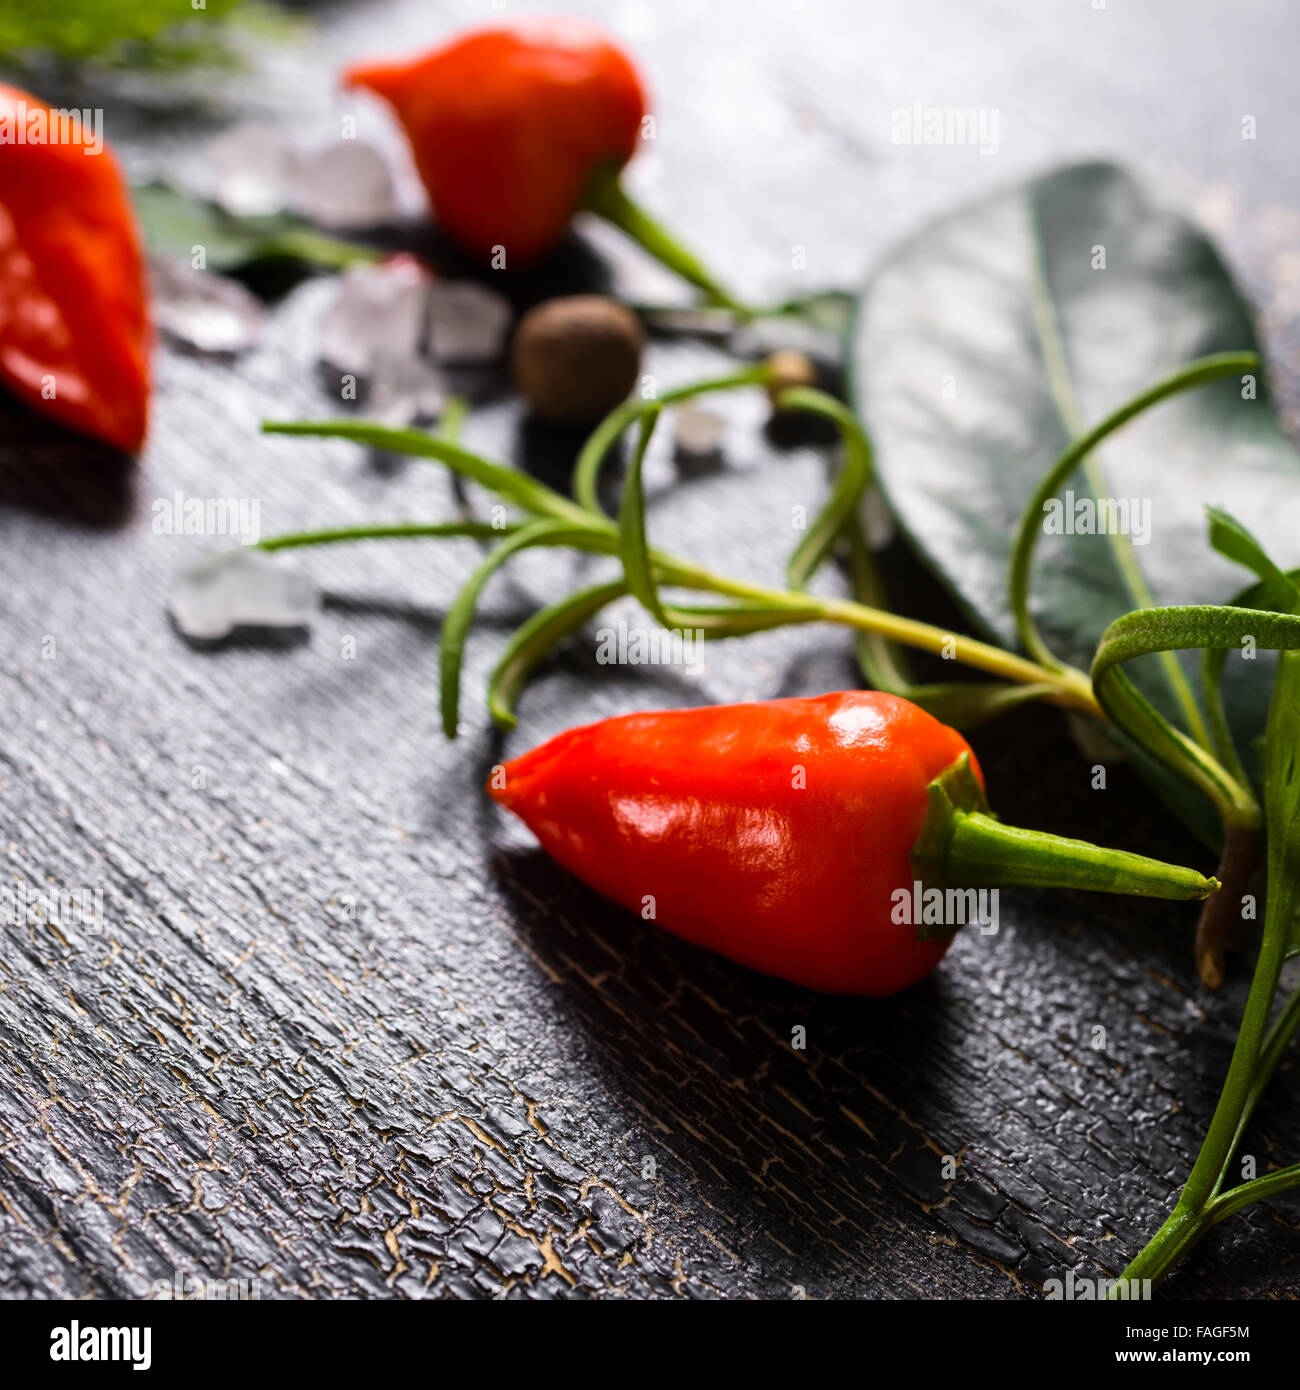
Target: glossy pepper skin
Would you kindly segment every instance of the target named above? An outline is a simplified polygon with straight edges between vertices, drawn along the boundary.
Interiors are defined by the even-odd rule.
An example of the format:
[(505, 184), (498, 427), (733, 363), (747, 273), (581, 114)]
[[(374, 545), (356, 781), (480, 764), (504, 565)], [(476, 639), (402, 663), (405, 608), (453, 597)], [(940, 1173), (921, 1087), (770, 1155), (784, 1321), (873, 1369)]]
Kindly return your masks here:
[[(39, 412), (128, 452), (139, 450), (146, 432), (149, 386), (149, 331), (143, 261), (127, 190), (113, 155), (106, 146), (90, 153), (83, 131), (81, 142), (6, 142), (0, 146), (0, 383)], [(0, 120), (9, 130), (31, 129), (31, 113), (49, 108), (20, 89), (0, 85)]]
[(641, 81), (629, 58), (598, 29), (575, 19), (538, 19), (472, 32), (410, 63), (356, 65), (345, 72), (345, 82), (372, 90), (390, 103), (403, 125), (438, 223), (469, 251), (486, 260), (502, 245), (510, 268), (525, 266), (542, 258), (564, 234), (597, 167), (621, 168), (633, 155), (647, 103)]
[(652, 896), (655, 920), (667, 930), (751, 968), (825, 992), (883, 996), (904, 989), (930, 973), (947, 949), (947, 940), (917, 940), (915, 926), (892, 921), (894, 890), (912, 888), (915, 876), (909, 856), (926, 813), (928, 783), (970, 749), (961, 735), (905, 699), (878, 692), (856, 691), (737, 705), (629, 715), (574, 729), (509, 762), (489, 783), (490, 794), (524, 821), (551, 855), (589, 885), (639, 914)]

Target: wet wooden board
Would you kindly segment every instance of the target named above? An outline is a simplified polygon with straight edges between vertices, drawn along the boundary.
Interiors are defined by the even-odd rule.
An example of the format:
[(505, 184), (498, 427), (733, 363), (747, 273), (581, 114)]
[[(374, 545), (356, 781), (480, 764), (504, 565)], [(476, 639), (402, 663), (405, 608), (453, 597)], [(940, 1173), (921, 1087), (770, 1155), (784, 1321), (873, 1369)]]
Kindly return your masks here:
[[(1049, 1277), (1118, 1271), (1160, 1221), (1205, 1131), (1244, 1001), (1244, 966), (1214, 999), (1195, 987), (1188, 908), (1007, 893), (997, 936), (963, 936), (935, 976), (902, 998), (879, 1002), (824, 998), (731, 967), (656, 931), (579, 887), (490, 811), (479, 788), (491, 764), (567, 725), (638, 707), (818, 691), (855, 683), (847, 637), (817, 628), (712, 648), (703, 676), (597, 664), (592, 640), (576, 643), (531, 687), (509, 740), (488, 730), (483, 683), (508, 628), (576, 578), (563, 556), (527, 556), (490, 589), (469, 653), (463, 737), (442, 741), (436, 703), (437, 625), (477, 553), (469, 544), (338, 549), (308, 558), (330, 598), (308, 641), (193, 651), (173, 633), (164, 610), (171, 576), (213, 542), (153, 532), (154, 503), (175, 494), (256, 498), (264, 533), (344, 520), (446, 517), (454, 499), (437, 467), (372, 459), (351, 446), (259, 438), (259, 420), (335, 413), (313, 351), (330, 283), (317, 279), (275, 304), (263, 345), (233, 363), (159, 350), (154, 431), (138, 472), (10, 410), (0, 454), (0, 872), (5, 883), (103, 891), (103, 929), (0, 928), (0, 1294), (137, 1297), (176, 1277), (259, 1279), (263, 1297), (1034, 1297)], [(1217, 225), (1295, 381), (1295, 239), (1300, 183), (1288, 134), (1296, 24), (1279, 1), (1228, 23), (1211, 3), (1055, 7), (1005, 3), (601, 5), (645, 59), (660, 118), (639, 190), (747, 295), (856, 283), (883, 248), (939, 208), (1062, 157), (1103, 153), (1129, 158)], [(176, 103), (119, 83), (89, 95), (137, 175), (196, 170), (209, 134), (231, 119), (294, 119), (307, 141), (329, 139), (353, 104), (331, 92), (342, 59), (405, 49), (483, 16), (482, 5), (321, 6), (316, 33), (265, 57), (260, 70)], [(817, 450), (772, 439), (756, 394), (729, 397), (723, 460), (683, 476), (660, 440), (648, 466), (655, 539), (718, 568), (776, 581), (790, 538), (790, 507), (822, 497), (826, 464)], [(1184, 859), (1200, 855), (1122, 766), (1099, 793), (1057, 713), (1022, 714), (974, 740), (1006, 818)], [(1300, 1287), (1298, 1209), (1285, 1197), (1217, 1230), (1168, 1289), (1173, 1296), (1292, 1297)], [(492, 382), (467, 443), (561, 479), (576, 442), (530, 423)], [(998, 152), (893, 146), (889, 113), (914, 102), (999, 109)], [(1295, 1062), (1285, 1064), (1247, 1145), (1264, 1169), (1300, 1153)], [(657, 342), (648, 367), (666, 385), (725, 364), (711, 348)], [(576, 245), (520, 296), (602, 281), (602, 255)], [(944, 616), (932, 586), (895, 550), (890, 579), (909, 611)], [(1240, 140), (1245, 113), (1257, 116), (1260, 139)]]

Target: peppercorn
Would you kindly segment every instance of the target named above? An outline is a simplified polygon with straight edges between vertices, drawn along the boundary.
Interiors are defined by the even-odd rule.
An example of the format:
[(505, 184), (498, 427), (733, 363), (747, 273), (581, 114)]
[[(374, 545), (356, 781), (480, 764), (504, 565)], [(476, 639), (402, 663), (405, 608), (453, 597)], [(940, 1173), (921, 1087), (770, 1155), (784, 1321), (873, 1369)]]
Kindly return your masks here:
[(512, 348), (512, 368), (515, 382), (536, 415), (555, 424), (584, 424), (600, 419), (627, 397), (638, 377), (645, 335), (636, 314), (618, 302), (600, 295), (580, 295), (551, 299), (531, 309), (519, 322)]
[(779, 399), (782, 392), (791, 388), (800, 387), (808, 388), (818, 386), (818, 376), (816, 367), (808, 356), (795, 350), (781, 349), (766, 357), (765, 364), (770, 374), (766, 392), (774, 410), (780, 410)]

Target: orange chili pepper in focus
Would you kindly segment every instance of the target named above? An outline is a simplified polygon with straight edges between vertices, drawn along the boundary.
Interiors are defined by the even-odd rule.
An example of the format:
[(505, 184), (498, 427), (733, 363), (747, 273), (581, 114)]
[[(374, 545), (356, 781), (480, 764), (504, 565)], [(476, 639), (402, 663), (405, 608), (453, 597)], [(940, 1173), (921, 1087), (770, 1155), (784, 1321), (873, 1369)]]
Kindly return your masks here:
[[(897, 695), (855, 691), (814, 697), (629, 715), (571, 730), (496, 769), (489, 794), (521, 818), (555, 859), (593, 888), (686, 939), (748, 967), (826, 992), (884, 996), (913, 985), (938, 965), (958, 924), (949, 909), (971, 910), (970, 887), (1070, 887), (1181, 899), (1206, 898), (1219, 884), (1190, 869), (1047, 834), (1004, 826), (986, 808), (982, 775), (963, 736)], [(930, 916), (937, 888), (942, 912)]]
[[(0, 147), (0, 382), (38, 412), (126, 451), (138, 451), (145, 437), (149, 391), (149, 330), (143, 261), (128, 193), (114, 156), (105, 146), (95, 150), (84, 127), (61, 130), (72, 138), (51, 140), (50, 108), (17, 88), (0, 85), (0, 127), (10, 136)], [(28, 138), (43, 122), (46, 139)]]
[(475, 31), (410, 63), (361, 64), (346, 70), (345, 82), (372, 90), (391, 104), (405, 128), (419, 172), (440, 225), (471, 252), (488, 260), (496, 247), (505, 247), (510, 268), (525, 266), (542, 258), (563, 236), (597, 170), (619, 171), (633, 155), (647, 103), (641, 80), (628, 57), (594, 26), (571, 19), (532, 19), (509, 26)]

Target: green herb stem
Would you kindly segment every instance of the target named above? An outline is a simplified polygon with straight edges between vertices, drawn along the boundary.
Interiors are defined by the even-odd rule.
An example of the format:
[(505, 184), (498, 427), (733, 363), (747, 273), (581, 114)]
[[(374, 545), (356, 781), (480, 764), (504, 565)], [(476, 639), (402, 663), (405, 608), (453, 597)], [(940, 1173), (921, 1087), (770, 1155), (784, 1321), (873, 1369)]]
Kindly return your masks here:
[(518, 523), (511, 523), (503, 527), (494, 527), (486, 522), (462, 521), (443, 523), (393, 523), (351, 526), (289, 533), (260, 540), (256, 548), (271, 552), (285, 549), (381, 539), (438, 539), (467, 538), (479, 540), (502, 539), (519, 529)]
[(615, 408), (595, 429), (585, 442), (576, 462), (572, 479), (572, 494), (583, 507), (599, 517), (606, 514), (599, 500), (597, 486), (601, 466), (620, 437), (645, 411), (713, 392), (766, 384), (772, 378), (769, 370), (763, 363), (668, 390), (654, 400), (630, 400)]
[[(1064, 428), (1076, 444), (1086, 438), (1084, 421), (1071, 378), (1059, 322), (1048, 282), (1040, 235), (1036, 240), (1031, 297), (1035, 325), (1052, 396)], [(1106, 532), (1112, 556), (1135, 608), (1150, 607), (1155, 600), (1139, 565), (1130, 538), (1113, 531)], [(1172, 692), (1197, 740), (1204, 745), (1207, 734), (1189, 682), (1174, 653), (1163, 653), (1159, 659)], [(1091, 446), (1080, 453), (1079, 459), (1093, 495), (1099, 497), (1107, 480), (1098, 459), (1091, 456)]]
[(1270, 863), (1269, 896), (1262, 944), (1244, 1014), (1224, 1084), (1207, 1136), (1172, 1214), (1123, 1272), (1120, 1279), (1162, 1279), (1215, 1223), (1253, 1201), (1300, 1181), (1292, 1168), (1223, 1193), (1218, 1191), (1247, 1117), (1268, 1077), (1260, 1069), (1269, 1016), (1285, 956), (1290, 917), (1296, 902), (1296, 884), (1273, 872), (1275, 862)]
[(1192, 605), (1138, 610), (1115, 620), (1102, 636), (1090, 673), (1099, 700), (1113, 721), (1141, 743), (1143, 747), (1211, 799), (1227, 826), (1258, 827), (1260, 807), (1249, 784), (1242, 783), (1209, 752), (1167, 721), (1119, 667), (1126, 661), (1158, 653), (1186, 649), (1218, 649), (1234, 647), (1244, 632), (1253, 635), (1262, 649), (1288, 651), (1300, 646), (1300, 619), (1293, 615), (1224, 605)]
[[(1279, 662), (1266, 730), (1265, 813), (1267, 837), (1268, 891), (1261, 945), (1242, 1020), (1223, 1087), (1206, 1137), (1172, 1214), (1122, 1277), (1158, 1279), (1168, 1272), (1213, 1224), (1253, 1201), (1300, 1183), (1300, 1167), (1295, 1165), (1223, 1192), (1222, 1186), (1251, 1114), (1300, 1019), (1300, 1006), (1293, 995), (1270, 1028), (1269, 1022), (1284, 963), (1295, 944), (1296, 909), (1300, 902), (1300, 780), (1296, 774), (1296, 748), (1300, 741), (1300, 653), (1287, 649)], [(1269, 619), (1285, 621), (1286, 615), (1269, 614)]]
[[(1103, 440), (1140, 414), (1166, 398), (1232, 374), (1254, 370), (1260, 365), (1258, 355), (1252, 352), (1215, 354), (1189, 363), (1125, 403), (1090, 430), (1076, 436), (1049, 469), (1024, 510), (1015, 538), (1010, 573), (1010, 606), (1020, 640), (1026, 651), (1042, 665), (1055, 668), (1064, 666), (1045, 644), (1028, 609), (1029, 579), (1034, 550), (1042, 530), (1043, 509), (1071, 475)], [(1196, 740), (1208, 748), (1211, 737), (1174, 653), (1161, 654), (1177, 694), (1182, 711)], [(1143, 587), (1141, 607), (1149, 606), (1151, 599)]]
[[(1010, 681), (1041, 686), (1045, 700), (1104, 718), (1085, 679), (1075, 682), (1068, 673), (1051, 672), (1003, 649), (853, 601), (771, 588), (731, 579), (656, 551), (650, 551), (657, 582), (699, 592), (708, 592), (759, 606), (772, 613), (789, 615), (788, 621), (822, 621), (881, 636), (976, 667)], [(405, 523), (366, 525), (290, 533), (261, 540), (259, 548), (269, 551), (378, 539), (449, 539), (503, 540), (520, 532), (519, 522), (498, 528), (478, 521), (429, 524)], [(552, 543), (604, 554), (613, 553), (618, 543), (612, 530), (593, 525), (568, 531)]]
[(1300, 1185), (1300, 1164), (1294, 1164), (1245, 1183), (1213, 1199), (1206, 1207), (1206, 1214), (1212, 1223), (1217, 1223), (1249, 1205)]
[(752, 311), (738, 300), (715, 279), (702, 262), (659, 222), (643, 209), (629, 196), (620, 179), (618, 168), (605, 167), (598, 172), (589, 185), (584, 203), (585, 207), (616, 226), (652, 256), (689, 283), (704, 291), (711, 303), (734, 312), (743, 317), (752, 317)]
[[(789, 621), (825, 621), (880, 636), (980, 669), (1012, 682), (1042, 689), (1042, 699), (1106, 719), (1086, 675), (1073, 669), (1055, 670), (983, 642), (852, 600), (768, 588), (714, 574), (705, 568), (650, 550), (655, 582), (740, 600), (743, 604), (760, 605)], [(596, 553), (610, 553), (618, 549), (619, 529), (602, 512), (575, 504), (526, 473), (481, 458), (461, 448), (414, 429), (391, 429), (365, 421), (264, 423), (264, 433), (344, 438), (369, 447), (403, 452), (438, 461), (456, 473), (512, 501), (534, 515), (566, 523), (566, 545)], [(272, 549), (384, 537), (500, 537), (501, 530), (470, 521), (420, 526), (408, 524), (350, 527), (269, 538), (262, 547)], [(730, 384), (753, 384), (766, 378), (763, 369), (749, 369)], [(719, 378), (691, 390), (726, 389)], [(626, 421), (638, 418), (645, 406), (638, 402)]]
[(1078, 709), (1104, 721), (1105, 716), (1097, 702), (1088, 679), (1082, 673), (1054, 671), (992, 645), (848, 599), (772, 589), (715, 575), (703, 568), (652, 552), (658, 564), (660, 581), (780, 608), (792, 607), (805, 611), (813, 618), (873, 634), (979, 669), (1013, 682), (1042, 686), (1052, 692), (1043, 698), (1067, 708)]
[(1228, 1147), (1214, 1187), (1214, 1198), (1219, 1197), (1231, 1163), (1238, 1151), (1246, 1129), (1260, 1100), (1300, 1024), (1300, 987), (1296, 987), (1270, 1026), (1257, 1060), (1251, 1082), (1244, 1099), (1236, 1130)]

